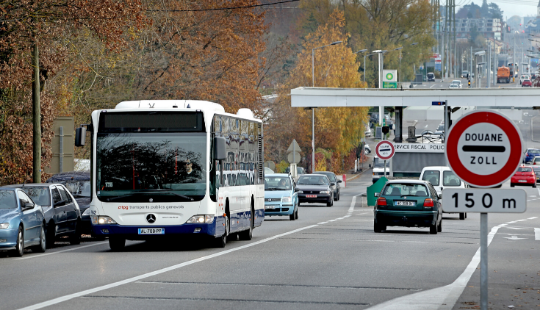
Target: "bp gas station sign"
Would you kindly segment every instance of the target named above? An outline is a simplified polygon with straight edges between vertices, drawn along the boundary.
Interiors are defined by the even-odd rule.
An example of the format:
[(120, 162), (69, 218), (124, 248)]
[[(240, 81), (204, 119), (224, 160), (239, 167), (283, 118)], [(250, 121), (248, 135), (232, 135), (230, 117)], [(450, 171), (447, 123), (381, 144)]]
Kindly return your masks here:
[(398, 87), (397, 76), (397, 70), (383, 70), (383, 88), (396, 88)]

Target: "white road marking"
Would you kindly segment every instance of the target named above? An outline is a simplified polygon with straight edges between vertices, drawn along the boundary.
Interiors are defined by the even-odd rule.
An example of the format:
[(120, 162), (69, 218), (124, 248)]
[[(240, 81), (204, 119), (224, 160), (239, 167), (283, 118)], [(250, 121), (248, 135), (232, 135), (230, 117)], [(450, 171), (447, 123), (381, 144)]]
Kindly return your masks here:
[(540, 240), (540, 228), (534, 228), (535, 234), (535, 240)]
[[(430, 310), (434, 309), (443, 310), (451, 310), (454, 306), (465, 288), (480, 262), (480, 247), (477, 251), (463, 273), (451, 284), (441, 287), (397, 298), (380, 304), (373, 307), (368, 308), (368, 310)], [(508, 223), (504, 223), (493, 227), (491, 231), (488, 235), (488, 247), (499, 229), (508, 225)]]
[[(64, 302), (76, 298), (80, 297), (134, 282), (181, 268), (227, 254), (238, 251), (264, 243), (292, 234), (319, 226), (319, 224), (327, 223), (329, 222), (321, 222), (321, 223), (308, 226), (277, 235), (255, 242), (238, 247), (202, 257), (182, 263), (171, 266), (154, 271), (130, 278), (105, 285), (55, 298), (50, 300), (22, 308), (19, 310), (32, 310), (44, 308)], [(347, 215), (351, 215), (353, 211), (357, 196), (362, 195), (360, 194), (353, 197), (350, 207)]]
[(513, 241), (518, 240), (523, 240), (528, 238), (520, 238), (515, 235), (514, 235), (510, 237), (503, 237), (509, 240), (515, 240)]
[(72, 251), (84, 248), (100, 245), (107, 243), (109, 242), (107, 241), (105, 242), (93, 243), (93, 244), (82, 246), (65, 250), (60, 251), (52, 252), (41, 254), (36, 255), (28, 256), (22, 258), (16, 259), (18, 260), (22, 260), (36, 258), (40, 258), (46, 256), (52, 255), (60, 253)]

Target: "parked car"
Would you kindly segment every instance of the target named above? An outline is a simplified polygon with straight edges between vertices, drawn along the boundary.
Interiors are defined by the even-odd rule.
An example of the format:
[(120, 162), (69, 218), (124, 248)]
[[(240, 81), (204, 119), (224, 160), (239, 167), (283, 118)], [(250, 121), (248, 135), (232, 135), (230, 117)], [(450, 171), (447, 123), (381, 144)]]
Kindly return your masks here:
[(537, 187), (536, 182), (537, 181), (537, 177), (532, 167), (528, 166), (521, 165), (516, 172), (511, 178), (511, 187), (513, 187), (517, 185), (520, 186), (531, 186), (535, 189)]
[(42, 208), (46, 225), (45, 229), (48, 248), (52, 247), (57, 239), (68, 235), (70, 244), (80, 244), (80, 239), (81, 213), (78, 204), (66, 188), (62, 184), (54, 183), (33, 183), (31, 184), (22, 184), (5, 186), (8, 188), (17, 188), (22, 190), (36, 202)]
[(326, 203), (328, 207), (333, 206), (334, 197), (334, 193), (331, 187), (336, 184), (332, 184), (326, 175), (318, 174), (307, 174), (301, 176), (298, 180), (296, 188), (299, 200), (298, 205), (305, 202), (310, 203)]
[(534, 172), (536, 176), (536, 183), (539, 183), (540, 181), (540, 166), (532, 166)]
[(532, 83), (531, 80), (527, 79), (528, 80), (523, 80), (521, 85), (523, 86), (521, 87), (532, 87)]
[(525, 164), (532, 163), (534, 159), (536, 156), (540, 156), (540, 150), (535, 148), (528, 148), (525, 153), (523, 161)]
[(427, 82), (435, 82), (435, 74), (431, 72), (428, 72), (427, 75)]
[(90, 207), (90, 172), (85, 172), (74, 171), (70, 172), (59, 173), (54, 175), (45, 182), (50, 183), (59, 183), (65, 186), (73, 196), (77, 202), (81, 213), (81, 225), (80, 230), (81, 234), (92, 234), (92, 231), (89, 205)]
[(364, 133), (365, 135), (365, 137), (371, 137), (372, 135), (372, 131), (370, 127), (371, 126), (366, 125), (366, 129)]
[(442, 200), (430, 183), (426, 181), (416, 180), (389, 180), (380, 193), (374, 193), (377, 198), (374, 210), (374, 231), (378, 233), (386, 230), (387, 226), (424, 227), (429, 227), (431, 235), (442, 231)]
[(331, 188), (334, 192), (334, 200), (337, 201), (340, 199), (340, 191), (342, 180), (337, 179), (337, 178), (334, 172), (322, 171), (318, 171), (314, 173), (317, 174), (322, 174), (327, 176), (331, 183), (336, 185), (331, 185)]
[(290, 221), (298, 219), (298, 195), (295, 191), (295, 186), (294, 182), (289, 174), (269, 174), (265, 176), (265, 216), (289, 216)]
[(25, 248), (30, 248), (36, 252), (45, 252), (47, 242), (46, 237), (44, 215), (41, 206), (37, 204), (24, 192), (20, 189), (11, 187), (0, 187), (0, 250), (8, 250), (12, 256), (23, 256)]
[[(443, 190), (446, 188), (465, 188), (465, 184), (461, 180), (449, 167), (443, 166), (429, 166), (423, 168), (420, 176), (420, 180), (427, 181), (434, 187), (438, 195), (442, 195)], [(459, 213), (460, 220), (464, 220), (468, 215), (465, 213)]]

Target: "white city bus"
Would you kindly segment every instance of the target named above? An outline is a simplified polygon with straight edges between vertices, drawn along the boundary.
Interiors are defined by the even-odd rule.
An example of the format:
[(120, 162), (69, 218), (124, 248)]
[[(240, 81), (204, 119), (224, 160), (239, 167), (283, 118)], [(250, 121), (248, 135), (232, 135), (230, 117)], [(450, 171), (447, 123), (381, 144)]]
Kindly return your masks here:
[(91, 116), (93, 122), (77, 129), (76, 146), (84, 146), (87, 128), (91, 133), (91, 206), (85, 213), (91, 217), (93, 234), (100, 237), (108, 236), (111, 250), (123, 250), (126, 240), (140, 240), (187, 235), (204, 235), (217, 246), (224, 247), (229, 234), (239, 235), (241, 239), (251, 240), (253, 228), (260, 226), (264, 219), (263, 127), (261, 121), (254, 118), (252, 111), (248, 109), (240, 109), (236, 115), (226, 113), (221, 105), (204, 101), (174, 100), (120, 102), (114, 109), (94, 111)]

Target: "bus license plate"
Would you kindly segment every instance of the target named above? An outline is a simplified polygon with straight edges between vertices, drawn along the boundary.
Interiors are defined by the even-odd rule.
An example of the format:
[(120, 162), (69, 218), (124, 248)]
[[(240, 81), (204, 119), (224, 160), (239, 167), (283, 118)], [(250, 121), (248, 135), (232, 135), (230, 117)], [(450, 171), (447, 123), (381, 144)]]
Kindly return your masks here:
[(306, 198), (317, 198), (317, 195), (306, 195)]
[(138, 230), (138, 234), (141, 235), (156, 235), (165, 234), (165, 229), (163, 228), (139, 228)]

